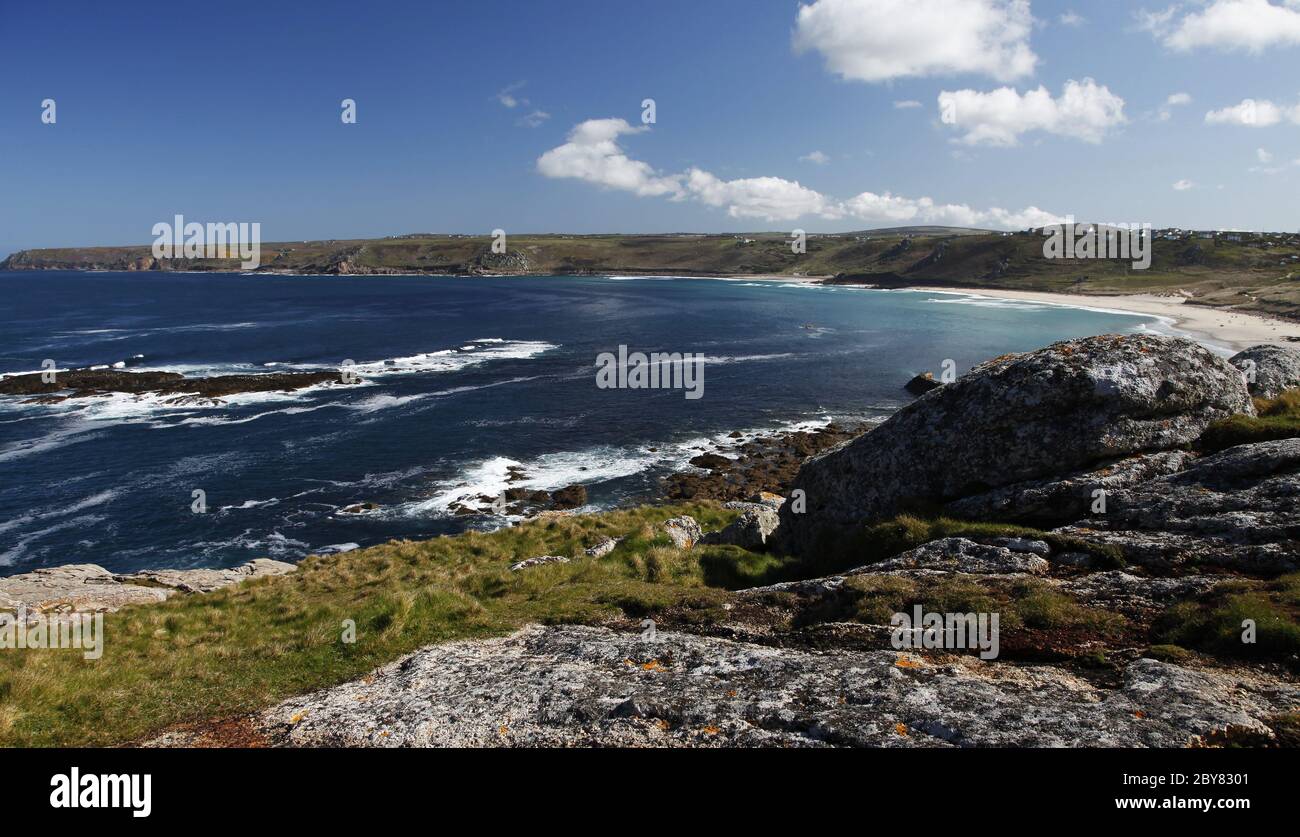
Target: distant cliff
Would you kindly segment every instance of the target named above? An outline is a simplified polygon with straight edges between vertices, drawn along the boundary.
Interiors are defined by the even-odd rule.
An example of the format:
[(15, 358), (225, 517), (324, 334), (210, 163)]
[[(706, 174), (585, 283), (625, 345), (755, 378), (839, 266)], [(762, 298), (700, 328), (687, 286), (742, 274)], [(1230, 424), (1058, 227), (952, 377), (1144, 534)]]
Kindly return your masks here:
[[(1103, 294), (1180, 292), (1197, 303), (1300, 319), (1300, 235), (1230, 235), (1207, 238), (1168, 234), (1156, 238), (1150, 269), (1134, 270), (1128, 260), (1045, 259), (1042, 235), (1026, 232), (1011, 234), (936, 228), (907, 229), (807, 236), (805, 252), (794, 253), (789, 236), (779, 233), (696, 235), (509, 235), (504, 253), (495, 252), (488, 236), (414, 235), (367, 240), (330, 240), (262, 243), (260, 273), (347, 275), (401, 274), (460, 275), (645, 274), (821, 277), (831, 282), (862, 283), (885, 287), (934, 286)], [(154, 259), (148, 245), (137, 246), (23, 250), (0, 263), (0, 270), (199, 271), (240, 271), (235, 259)]]

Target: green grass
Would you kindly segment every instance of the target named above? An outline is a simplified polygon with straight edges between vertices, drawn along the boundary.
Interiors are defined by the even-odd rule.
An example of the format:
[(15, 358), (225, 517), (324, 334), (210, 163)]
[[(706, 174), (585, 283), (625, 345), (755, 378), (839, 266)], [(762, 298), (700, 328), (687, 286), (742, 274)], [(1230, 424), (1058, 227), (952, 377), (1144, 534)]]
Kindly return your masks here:
[(1212, 423), (1202, 435), (1198, 443), (1199, 448), (1207, 452), (1215, 452), (1238, 445), (1288, 438), (1300, 437), (1300, 389), (1285, 391), (1276, 399), (1254, 399), (1258, 417), (1238, 415)]
[(1113, 546), (1099, 545), (1025, 526), (964, 520), (945, 517), (924, 517), (904, 513), (890, 520), (865, 526), (846, 536), (828, 536), (820, 539), (808, 556), (771, 563), (751, 565), (744, 587), (832, 574), (882, 561), (933, 540), (952, 537), (980, 538), (1017, 537), (1044, 540), (1057, 551), (1084, 552), (1093, 555), (1098, 565), (1105, 568), (1117, 568), (1125, 565), (1122, 552)]
[[(724, 527), (735, 515), (710, 504), (643, 508), (600, 515), (545, 519), (489, 534), (474, 533), (419, 542), (400, 541), (343, 555), (309, 558), (291, 575), (254, 581), (208, 595), (178, 596), (162, 604), (132, 607), (106, 616), (103, 658), (87, 662), (77, 650), (0, 653), (0, 746), (103, 745), (139, 740), (175, 724), (206, 721), (253, 711), (289, 696), (353, 679), (428, 643), (505, 634), (526, 623), (589, 623), (676, 607), (708, 617), (729, 594), (707, 586), (701, 559), (709, 550), (681, 551), (653, 532), (655, 525), (676, 514), (692, 514), (707, 530)], [(569, 564), (544, 565), (513, 574), (507, 569), (512, 560), (544, 554), (576, 556), (603, 536), (629, 536), (605, 559), (576, 558)], [(343, 621), (356, 621), (356, 644), (342, 643)]]
[[(1261, 658), (1293, 655), (1300, 651), (1300, 573), (1292, 573), (1258, 586), (1248, 586), (1244, 583), (1226, 583), (1198, 600), (1176, 603), (1163, 612), (1153, 626), (1153, 634), (1158, 643), (1170, 644), (1232, 658)], [(1244, 620), (1254, 620), (1257, 638), (1253, 644), (1243, 642)]]

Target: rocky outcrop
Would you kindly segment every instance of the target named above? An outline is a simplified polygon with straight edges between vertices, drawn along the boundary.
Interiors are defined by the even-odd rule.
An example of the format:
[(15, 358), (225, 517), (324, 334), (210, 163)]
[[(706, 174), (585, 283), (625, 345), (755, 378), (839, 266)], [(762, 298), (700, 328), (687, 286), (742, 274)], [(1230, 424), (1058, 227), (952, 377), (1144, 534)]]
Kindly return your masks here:
[(51, 383), (42, 379), (43, 373), (30, 373), (0, 377), (0, 395), (42, 395), (70, 391), (67, 396), (53, 396), (58, 399), (83, 397), (110, 392), (137, 394), (152, 393), (162, 396), (213, 398), (240, 393), (296, 390), (325, 383), (341, 383), (340, 372), (331, 370), (245, 375), (228, 375), (203, 378), (187, 378), (179, 373), (159, 371), (127, 371), (115, 369), (76, 369), (56, 372)]
[(588, 493), (586, 487), (582, 485), (571, 485), (553, 492), (550, 497), (554, 509), (569, 509), (578, 508), (587, 504)]
[(966, 519), (1012, 522), (1042, 526), (1057, 526), (1087, 516), (1099, 490), (1110, 491), (1140, 484), (1157, 477), (1179, 472), (1195, 459), (1195, 455), (1187, 451), (1177, 450), (1141, 455), (1086, 468), (1068, 474), (1012, 484), (950, 502), (943, 506), (945, 514)]
[(776, 509), (762, 504), (756, 504), (744, 510), (738, 518), (719, 532), (714, 532), (704, 536), (703, 542), (711, 544), (728, 544), (754, 551), (759, 551), (765, 548), (768, 541), (779, 525), (779, 516)]
[(93, 564), (72, 564), (57, 567), (41, 569), (0, 579), (0, 610), (13, 612), (23, 605), (28, 612), (112, 612), (129, 605), (151, 603), (165, 600), (176, 591), (168, 589), (125, 584), (104, 568)]
[(570, 559), (564, 556), (543, 555), (519, 561), (510, 565), (510, 571), (515, 572), (537, 566), (558, 563), (569, 563)]
[(915, 376), (904, 385), (904, 389), (914, 395), (919, 396), (938, 388), (943, 385), (934, 378), (933, 374), (929, 372), (925, 372)]
[(296, 570), (296, 565), (271, 559), (259, 558), (233, 568), (221, 569), (153, 570), (114, 576), (117, 581), (129, 584), (147, 584), (186, 593), (207, 593), (240, 583), (248, 579), (288, 574)]
[(95, 564), (77, 564), (37, 570), (0, 579), (0, 610), (15, 611), (21, 604), (30, 613), (76, 611), (112, 612), (129, 605), (160, 602), (177, 593), (207, 593), (254, 578), (281, 575), (295, 571), (295, 565), (268, 559), (257, 559), (237, 567), (220, 570), (157, 570), (121, 575), (116, 575)]
[(1202, 459), (1186, 471), (1115, 492), (1106, 496), (1106, 512), (1059, 530), (1065, 534), (1122, 548), (1128, 561), (1164, 570), (1190, 563), (1226, 567), (1250, 573), (1289, 571), (1300, 568), (1300, 438), (1237, 446)]
[(1022, 574), (1043, 574), (1049, 569), (1049, 562), (1039, 555), (1036, 545), (1047, 546), (1041, 542), (1024, 541), (1016, 551), (1004, 546), (980, 544), (964, 538), (947, 538), (928, 543), (862, 570), (873, 572), (885, 572), (903, 570), (932, 570), (981, 575)]
[(584, 554), (589, 557), (598, 559), (603, 558), (613, 552), (614, 550), (623, 539), (619, 538), (604, 537), (596, 544), (584, 550)]
[(1187, 339), (1109, 335), (1058, 343), (1038, 351), (994, 359), (898, 411), (884, 423), (849, 443), (804, 463), (791, 488), (806, 491), (807, 512), (798, 514), (789, 504), (781, 510), (780, 546), (795, 553), (813, 548), (820, 536), (838, 537), (867, 521), (885, 518), (914, 507), (948, 503), (1015, 484), (1074, 472), (1102, 463), (1182, 446), (1196, 440), (1211, 421), (1254, 410), (1238, 369)]
[(661, 529), (677, 548), (689, 549), (701, 541), (703, 534), (698, 522), (687, 514), (667, 520), (662, 524)]
[(1263, 398), (1275, 398), (1285, 390), (1300, 388), (1300, 350), (1279, 346), (1261, 345), (1249, 348), (1231, 357), (1229, 362), (1241, 370), (1247, 381), (1247, 386), (1252, 396)]
[[(1300, 688), (1259, 674), (1192, 669), (1144, 658), (1124, 668), (1117, 688), (1105, 689), (1051, 665), (1025, 668), (966, 657), (939, 663), (890, 651), (811, 653), (662, 631), (654, 639), (593, 627), (531, 626), (505, 638), (457, 642), (427, 647), (360, 680), (292, 699), (252, 717), (251, 724), (266, 743), (283, 746), (470, 747), (537, 746), (849, 746), (902, 747), (993, 746), (1181, 747), (1230, 736), (1264, 742), (1274, 738), (1268, 720), (1300, 703)], [(191, 743), (180, 734), (155, 742), (170, 745)]]

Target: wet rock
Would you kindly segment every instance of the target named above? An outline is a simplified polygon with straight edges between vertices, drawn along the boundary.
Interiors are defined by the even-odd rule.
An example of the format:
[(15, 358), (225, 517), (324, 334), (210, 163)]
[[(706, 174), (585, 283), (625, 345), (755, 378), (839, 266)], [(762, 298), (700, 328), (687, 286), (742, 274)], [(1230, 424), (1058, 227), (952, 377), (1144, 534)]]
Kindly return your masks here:
[(689, 460), (689, 464), (696, 467), (708, 470), (720, 470), (728, 468), (733, 464), (733, 460), (721, 455), (712, 453), (696, 455)]
[(381, 507), (377, 504), (372, 502), (367, 501), (365, 502), (355, 503), (339, 509), (339, 513), (344, 514), (363, 514), (375, 511)]
[(1143, 658), (1126, 666), (1119, 689), (1103, 689), (1055, 667), (1006, 665), (967, 657), (940, 666), (912, 656), (904, 668), (896, 651), (810, 653), (660, 631), (654, 641), (597, 627), (531, 626), (505, 638), (456, 642), (427, 647), (360, 680), (291, 699), (255, 716), (253, 723), (271, 744), (282, 746), (426, 747), (431, 746), (819, 746), (1178, 747), (1196, 744), (1231, 727), (1268, 739), (1267, 717), (1292, 710), (1300, 699), (1299, 688), (1261, 673), (1197, 670)]
[(702, 532), (698, 522), (688, 515), (684, 515), (666, 520), (662, 525), (662, 530), (677, 548), (690, 549), (702, 539)]
[(586, 487), (582, 485), (571, 485), (553, 492), (551, 498), (554, 508), (563, 510), (581, 507), (587, 503), (588, 496)]
[(1258, 345), (1245, 350), (1231, 357), (1229, 362), (1240, 369), (1246, 377), (1248, 389), (1253, 397), (1274, 398), (1289, 389), (1300, 388), (1300, 350), (1270, 345)]
[(1254, 410), (1238, 369), (1191, 341), (1142, 335), (1109, 335), (1058, 343), (1038, 351), (994, 359), (902, 409), (879, 426), (855, 440), (803, 464), (791, 488), (807, 492), (807, 511), (798, 515), (783, 507), (780, 539), (784, 548), (797, 554), (814, 548), (820, 536), (838, 537), (869, 520), (885, 518), (922, 504), (946, 503), (1018, 483), (1070, 473), (1101, 463), (1181, 446), (1196, 440), (1211, 421)]

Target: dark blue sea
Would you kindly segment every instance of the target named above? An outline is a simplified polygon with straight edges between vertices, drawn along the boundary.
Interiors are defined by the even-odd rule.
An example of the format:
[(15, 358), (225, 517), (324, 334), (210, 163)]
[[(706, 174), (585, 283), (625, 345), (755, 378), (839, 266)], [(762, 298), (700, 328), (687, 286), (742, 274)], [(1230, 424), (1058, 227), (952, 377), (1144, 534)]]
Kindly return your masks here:
[[(497, 515), (454, 516), (450, 505), (500, 493), (510, 465), (521, 465), (528, 479), (511, 485), (551, 490), (579, 482), (587, 487), (592, 510), (654, 497), (658, 481), (704, 449), (727, 452), (731, 431), (758, 432), (885, 416), (908, 400), (903, 383), (952, 359), (960, 371), (998, 354), (1034, 349), (1064, 338), (1160, 327), (1152, 318), (953, 294), (818, 287), (771, 281), (647, 278), (267, 277), (244, 274), (0, 273), (0, 373), (36, 371), (49, 358), (61, 369), (99, 365), (211, 375), (333, 368), (350, 359), (364, 386), (323, 386), (297, 392), (231, 396), (220, 403), (170, 404), (155, 396), (112, 395), (38, 406), (0, 395), (0, 576), (65, 563), (92, 562), (118, 572), (161, 567), (225, 567), (263, 556), (283, 559), (509, 523)], [(632, 351), (693, 352), (705, 355), (703, 398), (687, 400), (681, 390), (610, 390), (595, 386), (595, 357), (622, 344)], [(362, 501), (379, 505), (372, 514), (341, 514), (339, 509)], [(205, 492), (207, 512), (192, 512), (194, 490)]]

